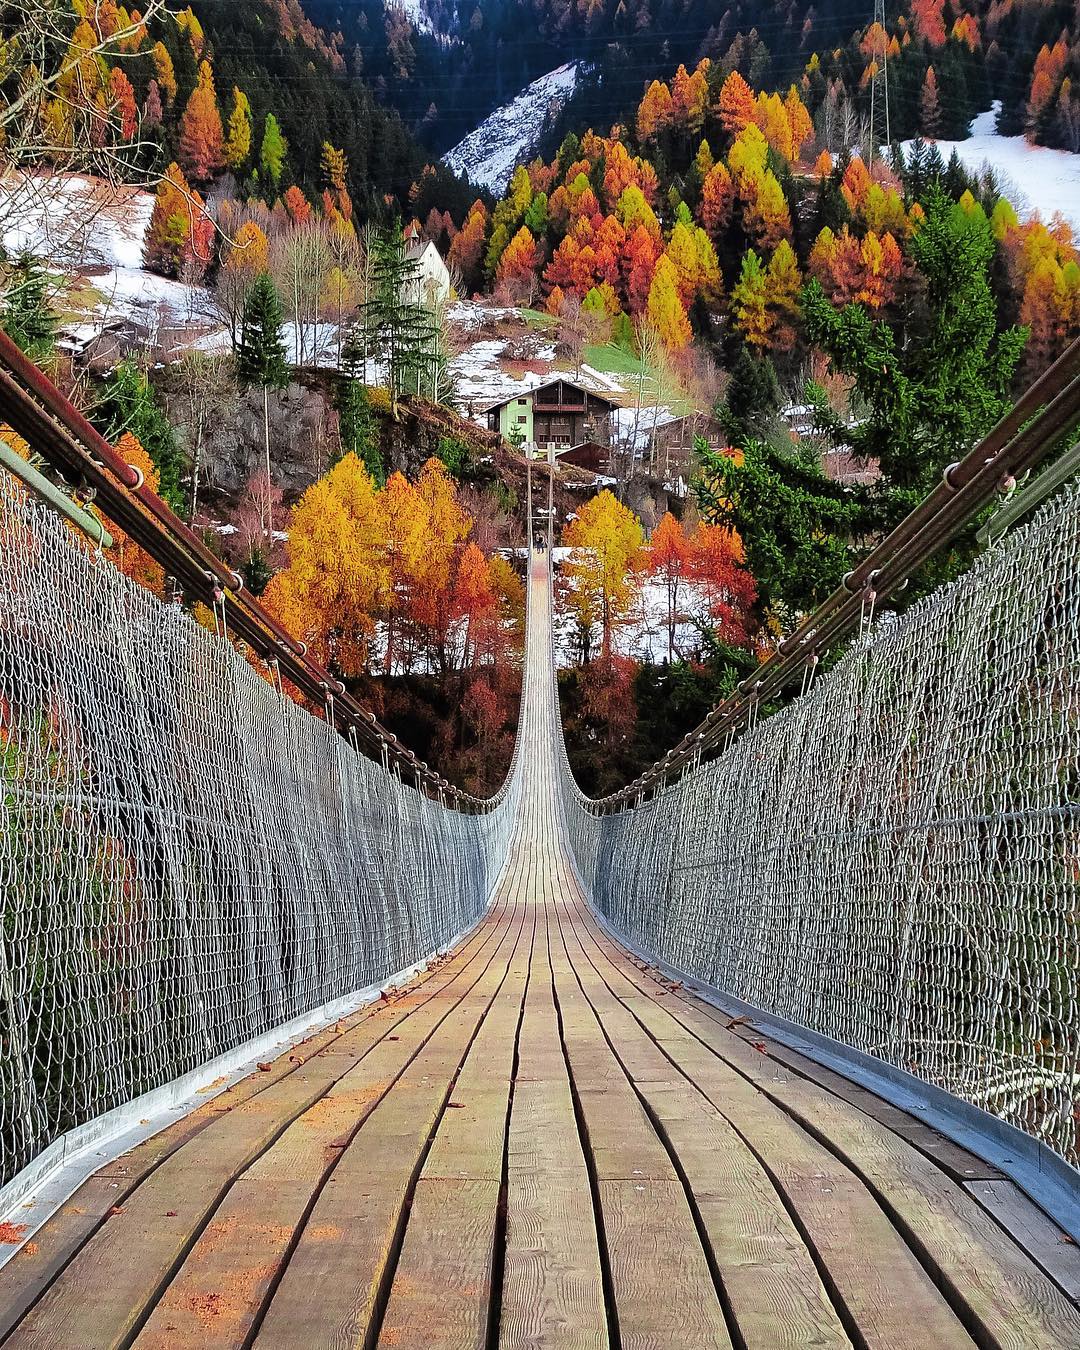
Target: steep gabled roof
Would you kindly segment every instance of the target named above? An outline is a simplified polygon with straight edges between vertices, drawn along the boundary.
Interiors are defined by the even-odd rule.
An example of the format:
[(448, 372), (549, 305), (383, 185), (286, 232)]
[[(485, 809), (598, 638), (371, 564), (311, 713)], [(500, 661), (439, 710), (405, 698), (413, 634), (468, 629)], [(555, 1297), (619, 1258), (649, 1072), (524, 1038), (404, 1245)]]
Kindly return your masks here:
[(481, 412), (488, 413), (501, 408), (519, 399), (535, 396), (538, 392), (560, 383), (568, 385), (575, 390), (613, 409), (620, 406), (617, 402), (607, 395), (600, 392), (565, 375), (556, 375), (535, 385), (523, 387), (482, 408)]

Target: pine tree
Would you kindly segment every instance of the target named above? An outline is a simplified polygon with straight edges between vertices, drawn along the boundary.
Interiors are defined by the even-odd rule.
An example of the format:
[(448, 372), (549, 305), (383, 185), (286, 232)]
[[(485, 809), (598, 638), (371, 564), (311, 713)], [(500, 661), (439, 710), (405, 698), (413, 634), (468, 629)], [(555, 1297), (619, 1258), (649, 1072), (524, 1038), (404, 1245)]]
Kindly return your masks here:
[(360, 310), (359, 322), (344, 350), (345, 369), (358, 374), (370, 359), (385, 362), (393, 416), (397, 417), (399, 400), (406, 393), (425, 395), (438, 402), (446, 389), (446, 357), (442, 345), (441, 330), (432, 311), (423, 303), (418, 264), (408, 256), (400, 228), (388, 230), (371, 229), (367, 241), (370, 276), (369, 294)]
[(289, 375), (282, 332), (283, 311), (281, 302), (271, 277), (264, 273), (254, 281), (245, 303), (236, 360), (238, 378), (242, 384), (267, 388), (283, 388), (288, 382)]
[(20, 349), (35, 363), (40, 364), (53, 354), (57, 318), (50, 304), (48, 276), (41, 264), (30, 254), (24, 252), (6, 279), (3, 310), (0, 314), (0, 326)]
[(262, 505), (264, 531), (268, 539), (273, 534), (272, 466), (269, 405), (269, 390), (283, 388), (288, 384), (289, 373), (282, 333), (283, 311), (280, 299), (270, 277), (264, 273), (253, 284), (245, 302), (236, 359), (237, 378), (242, 385), (263, 388), (266, 499)]

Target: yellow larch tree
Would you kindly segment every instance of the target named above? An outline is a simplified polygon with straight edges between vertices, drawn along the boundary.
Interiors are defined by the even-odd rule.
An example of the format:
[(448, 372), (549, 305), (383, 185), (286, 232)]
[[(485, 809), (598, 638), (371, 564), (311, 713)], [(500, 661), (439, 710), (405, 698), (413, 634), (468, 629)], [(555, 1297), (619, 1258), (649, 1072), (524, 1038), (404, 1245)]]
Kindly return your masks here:
[(324, 477), (306, 491), (292, 514), (286, 548), (287, 566), (270, 581), (263, 598), (267, 606), (292, 634), (307, 643), (311, 656), (342, 676), (356, 676), (367, 670), (376, 617), (387, 587), (384, 516), (373, 481), (358, 456), (350, 452)]
[(570, 603), (581, 631), (583, 652), (587, 660), (591, 651), (591, 631), (597, 623), (601, 627), (601, 656), (606, 663), (611, 658), (613, 629), (629, 612), (638, 590), (639, 576), (644, 560), (644, 535), (639, 519), (606, 488), (582, 506), (563, 532), (563, 545), (573, 550), (562, 571), (571, 585)]

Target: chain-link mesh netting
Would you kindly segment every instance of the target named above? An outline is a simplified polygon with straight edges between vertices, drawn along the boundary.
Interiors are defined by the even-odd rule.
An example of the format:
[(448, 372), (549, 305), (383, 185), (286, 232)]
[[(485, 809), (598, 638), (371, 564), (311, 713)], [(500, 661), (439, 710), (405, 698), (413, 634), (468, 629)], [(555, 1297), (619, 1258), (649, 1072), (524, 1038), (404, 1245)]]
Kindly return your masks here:
[(491, 812), (472, 816), (449, 811), (364, 757), (322, 722), (275, 692), (232, 648), (89, 553), (61, 521), (7, 480), (0, 482), (0, 1185), (64, 1132), (292, 1019), (419, 962), (481, 916), (506, 851), (518, 776)]
[(579, 869), (600, 911), (617, 931), (693, 978), (896, 1064), (1032, 1132), (1073, 1163), (1078, 1161), (1080, 1057), (1080, 494), (1073, 491), (981, 559), (965, 577), (898, 617), (886, 616), (808, 693), (640, 807), (600, 817), (579, 793), (564, 763), (562, 800)]

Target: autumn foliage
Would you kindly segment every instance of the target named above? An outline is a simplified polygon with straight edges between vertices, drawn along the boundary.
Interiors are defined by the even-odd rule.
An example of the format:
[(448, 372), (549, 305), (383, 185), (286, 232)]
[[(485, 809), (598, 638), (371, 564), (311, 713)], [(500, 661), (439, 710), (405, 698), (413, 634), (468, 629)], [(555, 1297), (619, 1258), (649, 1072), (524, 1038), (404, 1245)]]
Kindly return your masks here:
[(487, 559), (469, 538), (474, 522), (459, 501), (456, 486), (439, 460), (429, 460), (413, 484), (396, 473), (378, 490), (360, 459), (351, 452), (304, 494), (290, 518), (285, 567), (269, 582), (264, 601), (288, 629), (304, 640), (315, 658), (342, 676), (353, 678), (372, 671), (478, 672), (503, 659), (520, 617), (521, 584), (500, 559)]

